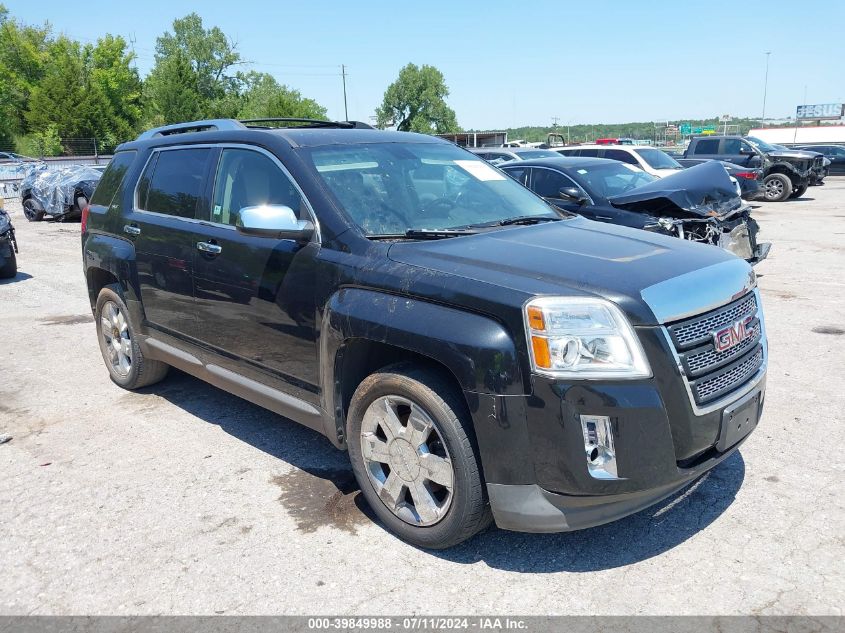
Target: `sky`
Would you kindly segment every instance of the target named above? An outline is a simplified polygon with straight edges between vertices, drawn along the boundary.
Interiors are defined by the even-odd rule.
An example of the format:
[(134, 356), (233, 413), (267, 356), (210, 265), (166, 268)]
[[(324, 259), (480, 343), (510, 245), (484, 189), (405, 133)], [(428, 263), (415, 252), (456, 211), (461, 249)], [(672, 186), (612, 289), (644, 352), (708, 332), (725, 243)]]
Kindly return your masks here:
[(759, 1), (633, 0), (551, 1), (449, 0), (329, 2), (324, 0), (259, 2), (254, 0), (190, 2), (180, 0), (106, 1), (1, 0), (15, 18), (27, 23), (49, 22), (56, 31), (84, 41), (94, 41), (107, 32), (134, 41), (138, 70), (144, 77), (154, 65), (155, 39), (171, 27), (173, 20), (196, 10), (207, 28), (218, 25), (253, 69), (266, 72), (325, 106), (331, 119), (344, 119), (341, 64), (347, 65), (348, 118), (369, 121), (388, 86), (407, 62), (435, 65), (443, 73), (450, 91), (449, 101), (463, 129), (495, 129), (525, 125), (577, 124), (694, 119), (724, 115), (758, 117), (762, 114), (767, 50), (770, 54), (765, 116), (794, 116), (797, 104), (845, 103), (845, 2), (838, 0), (816, 4), (779, 0)]

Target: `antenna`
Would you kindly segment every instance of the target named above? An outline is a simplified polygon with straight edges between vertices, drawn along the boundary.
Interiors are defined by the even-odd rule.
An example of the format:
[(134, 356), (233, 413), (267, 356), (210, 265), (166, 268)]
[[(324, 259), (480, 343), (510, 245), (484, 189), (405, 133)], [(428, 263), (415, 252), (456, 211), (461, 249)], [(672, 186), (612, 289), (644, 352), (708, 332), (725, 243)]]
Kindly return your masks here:
[(344, 98), (344, 104), (345, 120), (349, 121), (347, 103), (346, 78), (345, 66), (343, 63), (341, 67), (342, 69), (343, 92)]

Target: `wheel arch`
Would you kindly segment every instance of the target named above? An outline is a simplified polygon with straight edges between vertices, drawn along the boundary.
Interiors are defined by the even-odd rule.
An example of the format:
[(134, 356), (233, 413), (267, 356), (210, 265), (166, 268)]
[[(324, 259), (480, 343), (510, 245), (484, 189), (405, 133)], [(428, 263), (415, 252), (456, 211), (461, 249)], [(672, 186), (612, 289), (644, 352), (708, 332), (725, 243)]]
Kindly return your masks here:
[[(140, 296), (135, 265), (135, 256), (134, 245), (125, 240), (97, 233), (85, 236), (83, 244), (83, 257), (90, 304), (93, 312), (100, 291), (107, 285), (116, 283), (121, 285), (125, 298), (131, 317), (138, 319), (140, 307)], [(141, 323), (139, 319), (134, 323)]]
[(487, 317), (427, 302), (364, 289), (346, 288), (333, 295), (326, 306), (320, 337), (320, 359), (323, 408), (328, 414), (326, 434), (332, 442), (341, 447), (345, 444), (346, 413), (353, 393), (364, 378), (382, 367), (402, 361), (415, 362), (439, 372), (461, 391), (462, 399), (466, 402), (465, 392), (511, 395), (525, 393), (513, 339), (501, 324)]
[(766, 175), (777, 173), (784, 175), (789, 178), (795, 188), (801, 185), (803, 179), (794, 166), (789, 163), (783, 162), (778, 162), (773, 164)]

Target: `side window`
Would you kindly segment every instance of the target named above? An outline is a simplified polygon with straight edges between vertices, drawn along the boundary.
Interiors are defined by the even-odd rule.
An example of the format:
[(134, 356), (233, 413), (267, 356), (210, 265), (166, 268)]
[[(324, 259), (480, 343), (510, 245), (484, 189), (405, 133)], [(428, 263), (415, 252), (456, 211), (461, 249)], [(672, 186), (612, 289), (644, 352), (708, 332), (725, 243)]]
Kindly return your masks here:
[(604, 153), (604, 158), (614, 160), (638, 166), (639, 164), (634, 156), (624, 150), (612, 149), (607, 149)]
[(697, 141), (694, 150), (694, 154), (699, 155), (714, 155), (719, 154), (718, 148), (719, 144), (719, 139), (703, 139)]
[(92, 205), (97, 205), (106, 207), (110, 206), (115, 196), (122, 184), (127, 171), (132, 164), (137, 153), (136, 151), (118, 152), (110, 162), (97, 185), (93, 195), (90, 201)]
[(588, 148), (586, 149), (580, 149), (577, 154), (582, 157), (599, 157), (599, 149), (595, 148)]
[(723, 148), (724, 148), (722, 153), (727, 154), (738, 155), (742, 149), (746, 149), (748, 144), (744, 144), (738, 139), (724, 139)]
[(282, 205), (291, 208), (299, 219), (303, 219), (307, 212), (300, 194), (285, 173), (268, 156), (255, 151), (243, 149), (224, 149), (221, 154), (216, 173), (210, 221), (236, 226), (240, 210), (246, 207), (266, 205)]
[(526, 177), (528, 172), (528, 168), (522, 167), (509, 167), (502, 170), (506, 173), (521, 184), (526, 185)]
[(197, 205), (202, 192), (203, 180), (211, 150), (207, 148), (167, 150), (159, 151), (145, 171), (139, 186), (139, 206), (144, 210), (186, 218), (196, 218)]
[(532, 169), (533, 182), (532, 183), (532, 189), (539, 195), (546, 198), (560, 198), (559, 191), (562, 188), (575, 186), (572, 180), (558, 172), (547, 169)]

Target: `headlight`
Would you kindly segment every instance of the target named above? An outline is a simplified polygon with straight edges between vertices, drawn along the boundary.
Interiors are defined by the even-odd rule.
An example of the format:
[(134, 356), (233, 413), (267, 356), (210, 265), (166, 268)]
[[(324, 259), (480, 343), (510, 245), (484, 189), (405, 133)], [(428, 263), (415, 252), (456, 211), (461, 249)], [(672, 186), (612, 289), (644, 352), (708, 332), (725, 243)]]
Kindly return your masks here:
[(543, 297), (528, 302), (524, 308), (532, 370), (537, 373), (559, 378), (602, 379), (629, 379), (651, 377), (650, 367), (638, 339), (629, 322), (618, 307), (606, 300), (580, 297)]

